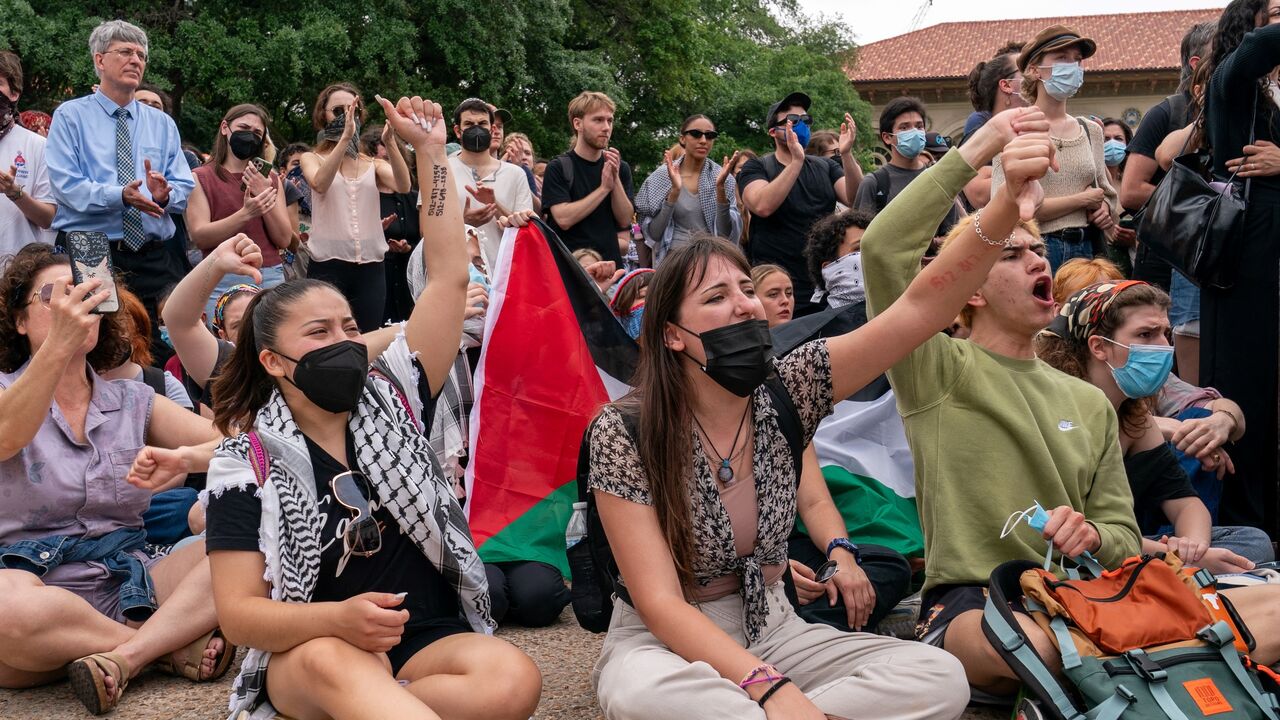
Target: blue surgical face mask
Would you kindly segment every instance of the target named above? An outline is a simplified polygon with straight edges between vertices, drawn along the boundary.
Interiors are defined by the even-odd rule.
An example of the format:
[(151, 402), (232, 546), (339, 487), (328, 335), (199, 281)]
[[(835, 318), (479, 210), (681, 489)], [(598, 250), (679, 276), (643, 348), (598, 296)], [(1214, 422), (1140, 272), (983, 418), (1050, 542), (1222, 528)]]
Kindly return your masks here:
[(925, 146), (926, 140), (926, 134), (924, 130), (920, 129), (911, 129), (896, 133), (896, 148), (899, 153), (906, 158), (912, 159), (919, 155)]
[(1103, 147), (1105, 164), (1110, 167), (1117, 166), (1123, 162), (1127, 153), (1127, 145), (1123, 141), (1111, 139), (1105, 142)]
[(1174, 363), (1174, 350), (1173, 346), (1135, 344), (1125, 345), (1104, 337), (1105, 342), (1129, 349), (1128, 361), (1121, 368), (1115, 368), (1108, 363), (1118, 387), (1126, 397), (1133, 399), (1145, 398), (1155, 395), (1165, 382)]
[(1084, 71), (1079, 62), (1059, 63), (1052, 66), (1050, 77), (1043, 80), (1047, 92), (1056, 100), (1064, 101), (1076, 94), (1082, 85), (1084, 78)]
[(158, 330), (159, 330), (159, 334), (162, 341), (165, 345), (171, 348), (173, 347), (167, 326), (160, 326)]

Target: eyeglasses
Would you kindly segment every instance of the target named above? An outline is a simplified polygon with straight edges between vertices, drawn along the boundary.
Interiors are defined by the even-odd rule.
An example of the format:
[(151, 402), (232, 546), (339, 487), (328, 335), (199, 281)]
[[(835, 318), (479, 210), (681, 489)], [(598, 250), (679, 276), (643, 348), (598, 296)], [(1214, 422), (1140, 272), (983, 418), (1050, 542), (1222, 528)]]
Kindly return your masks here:
[[(32, 303), (38, 299), (45, 307), (49, 307), (53, 296), (54, 285), (51, 283), (46, 283), (29, 297), (29, 302)], [(65, 288), (65, 295), (71, 295), (71, 286), (68, 285)]]
[(683, 134), (688, 135), (699, 141), (704, 138), (713, 141), (718, 138), (719, 132), (714, 130), (706, 131), (698, 129), (690, 129), (683, 132)]
[(331, 490), (335, 499), (342, 505), (352, 512), (352, 518), (343, 532), (343, 555), (338, 564), (336, 574), (341, 574), (351, 556), (369, 557), (377, 553), (381, 548), (381, 527), (372, 515), (367, 482), (363, 473), (348, 471), (334, 476), (330, 483)]
[(812, 118), (808, 113), (799, 115), (795, 114), (789, 114), (780, 120), (776, 121), (772, 127), (779, 127), (785, 125), (789, 120), (793, 126), (802, 123), (807, 125), (812, 123)]
[(120, 56), (122, 60), (128, 61), (128, 60), (136, 57), (141, 63), (147, 63), (148, 54), (144, 51), (135, 50), (130, 48), (120, 48), (113, 50), (105, 51), (105, 54), (116, 54)]

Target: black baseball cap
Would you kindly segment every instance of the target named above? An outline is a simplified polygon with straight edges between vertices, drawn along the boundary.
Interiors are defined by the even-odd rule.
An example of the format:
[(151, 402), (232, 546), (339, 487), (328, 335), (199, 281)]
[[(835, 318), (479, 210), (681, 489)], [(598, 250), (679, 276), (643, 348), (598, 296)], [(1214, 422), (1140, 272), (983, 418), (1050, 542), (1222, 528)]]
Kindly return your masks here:
[(782, 109), (800, 105), (807, 112), (811, 106), (811, 99), (807, 94), (800, 92), (792, 92), (785, 97), (780, 101), (772, 105), (767, 113), (765, 126), (766, 130), (776, 126), (775, 118), (777, 113)]

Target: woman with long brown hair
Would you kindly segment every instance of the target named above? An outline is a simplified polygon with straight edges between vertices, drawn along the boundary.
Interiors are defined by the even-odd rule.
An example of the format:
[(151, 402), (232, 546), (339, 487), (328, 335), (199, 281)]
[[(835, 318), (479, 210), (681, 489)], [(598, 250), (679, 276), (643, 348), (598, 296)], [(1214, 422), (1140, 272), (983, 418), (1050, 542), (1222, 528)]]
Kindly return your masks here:
[(411, 189), (411, 178), (407, 163), (396, 142), (387, 142), (393, 132), (391, 122), (384, 129), (383, 138), (388, 158), (382, 161), (362, 152), (359, 146), (360, 130), (366, 119), (366, 112), (358, 89), (350, 83), (335, 83), (325, 88), (318, 96), (313, 111), (313, 125), (319, 133), (316, 147), (302, 156), (300, 162), (303, 175), (311, 189), (312, 227), (307, 246), (312, 258), (308, 271), (308, 277), (327, 281), (337, 287), (350, 302), (358, 325), (363, 333), (376, 329), (381, 323), (385, 306), (386, 280), (383, 262), (388, 249), (382, 225), (379, 193), (408, 193)]
[(935, 648), (805, 623), (793, 611), (780, 582), (787, 561), (787, 540), (799, 514), (813, 540), (832, 562), (824, 571), (849, 606), (859, 552), (819, 475), (798, 479), (796, 453), (808, 443), (835, 399), (848, 397), (951, 322), (996, 262), (1021, 213), (1032, 213), (1038, 180), (1050, 166), (1053, 154), (1043, 113), (1029, 109), (993, 119), (968, 146), (954, 151), (926, 173), (954, 173), (966, 164), (980, 164), (1003, 148), (1009, 180), (982, 214), (981, 227), (971, 226), (917, 277), (902, 299), (854, 332), (808, 343), (775, 362), (764, 312), (742, 251), (725, 239), (700, 235), (671, 250), (650, 284), (640, 338), (640, 360), (631, 395), (603, 409), (589, 430), (590, 485), (621, 576), (619, 597), (596, 672), (598, 698), (606, 718), (811, 718), (864, 716), (870, 707), (880, 718), (955, 718), (962, 713), (969, 695), (958, 662)]
[[(292, 238), (292, 226), (286, 207), (284, 188), (280, 176), (270, 167), (276, 153), (267, 130), (269, 119), (265, 110), (255, 104), (240, 104), (229, 109), (221, 121), (210, 161), (193, 172), (197, 184), (189, 200), (185, 217), (191, 238), (206, 256), (224, 241), (240, 233), (248, 235), (261, 250), (263, 261), (261, 270), (263, 287), (273, 287), (284, 281), (281, 252), (288, 247)], [(256, 282), (254, 278), (242, 275), (227, 275), (213, 290), (206, 303), (207, 316), (212, 317), (215, 303), (231, 286)]]

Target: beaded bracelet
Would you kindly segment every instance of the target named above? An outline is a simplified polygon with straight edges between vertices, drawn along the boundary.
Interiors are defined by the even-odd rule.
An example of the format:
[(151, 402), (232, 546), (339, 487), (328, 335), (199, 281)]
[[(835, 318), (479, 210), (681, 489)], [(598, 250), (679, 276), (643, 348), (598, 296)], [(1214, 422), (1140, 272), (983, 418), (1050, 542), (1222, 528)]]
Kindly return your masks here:
[[(782, 676), (775, 667), (769, 664), (765, 663), (754, 668), (746, 674), (738, 684), (740, 688), (744, 689), (750, 685), (768, 681), (774, 681), (780, 679)], [(755, 677), (764, 671), (766, 677), (762, 680)]]
[(779, 681), (770, 688), (757, 700), (757, 704), (763, 709), (767, 701), (782, 687), (792, 682), (792, 681), (789, 677), (783, 676)]
[(974, 215), (974, 220), (973, 224), (975, 232), (983, 242), (994, 247), (1008, 248), (1012, 243), (1016, 229), (1016, 226), (1007, 239), (1003, 241), (995, 241), (991, 239), (983, 232), (980, 221), (981, 215), (983, 211), (979, 210)]

